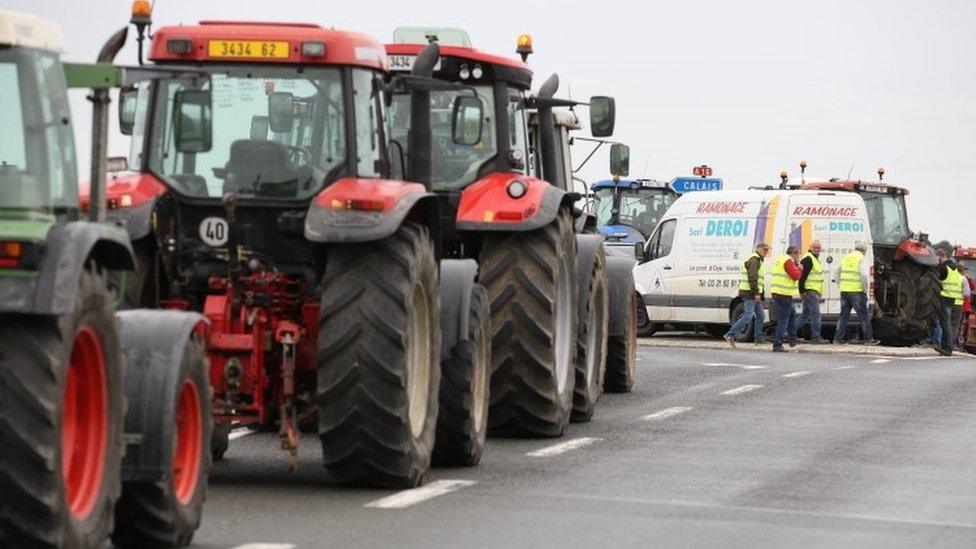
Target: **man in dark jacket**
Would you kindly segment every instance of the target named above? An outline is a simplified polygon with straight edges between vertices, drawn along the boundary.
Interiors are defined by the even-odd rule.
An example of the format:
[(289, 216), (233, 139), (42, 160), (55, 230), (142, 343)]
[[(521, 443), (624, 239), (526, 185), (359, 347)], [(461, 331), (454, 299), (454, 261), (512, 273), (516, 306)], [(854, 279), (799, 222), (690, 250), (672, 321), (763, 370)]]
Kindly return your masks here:
[(748, 327), (750, 321), (754, 321), (754, 340), (756, 344), (763, 343), (763, 332), (765, 317), (762, 302), (765, 284), (765, 266), (763, 262), (770, 250), (770, 246), (765, 243), (761, 243), (756, 246), (755, 251), (744, 263), (740, 271), (739, 297), (743, 305), (743, 312), (723, 337), (733, 347), (735, 347), (735, 338)]

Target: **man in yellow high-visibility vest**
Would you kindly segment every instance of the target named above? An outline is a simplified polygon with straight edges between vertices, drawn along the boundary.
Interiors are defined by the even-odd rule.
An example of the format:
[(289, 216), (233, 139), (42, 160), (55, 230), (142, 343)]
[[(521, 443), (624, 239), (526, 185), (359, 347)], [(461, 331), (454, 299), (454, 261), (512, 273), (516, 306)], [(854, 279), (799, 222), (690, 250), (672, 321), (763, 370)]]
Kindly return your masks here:
[[(814, 239), (810, 244), (808, 253), (801, 259), (800, 264), (803, 272), (798, 284), (803, 306), (802, 312), (796, 324), (796, 330), (801, 329), (809, 320), (811, 329), (810, 343), (825, 343), (821, 335), (821, 316), (820, 305), (824, 289), (824, 271), (819, 258), (822, 250), (822, 244), (818, 239)], [(792, 339), (796, 339), (795, 332)]]
[(841, 297), (841, 310), (838, 320), (833, 344), (842, 344), (845, 340), (847, 327), (852, 309), (856, 312), (861, 326), (862, 343), (866, 345), (877, 345), (879, 342), (873, 338), (871, 321), (867, 306), (867, 293), (869, 289), (870, 269), (866, 255), (868, 248), (866, 243), (856, 243), (854, 251), (849, 253), (842, 258), (840, 271), (839, 282)]
[(793, 303), (794, 297), (798, 297), (798, 281), (803, 273), (799, 265), (800, 249), (795, 246), (789, 246), (784, 254), (777, 259), (773, 267), (771, 293), (773, 303), (772, 308), (776, 313), (777, 321), (772, 348), (772, 352), (786, 352), (783, 346), (784, 337), (789, 337), (789, 344), (792, 348), (796, 345), (795, 332), (796, 312)]
[(964, 297), (962, 285), (965, 279), (957, 270), (957, 263), (953, 260), (941, 262), (939, 266), (939, 275), (942, 282), (942, 305), (939, 310), (939, 321), (942, 333), (940, 345), (932, 346), (942, 355), (951, 357), (953, 350), (955, 337), (957, 332), (955, 328), (961, 321), (961, 314)]
[(729, 331), (723, 336), (730, 346), (735, 347), (735, 338), (748, 327), (749, 323), (754, 320), (754, 341), (758, 344), (763, 342), (763, 331), (765, 319), (762, 304), (765, 282), (765, 267), (763, 262), (770, 250), (770, 246), (766, 243), (759, 243), (752, 254), (747, 258), (740, 270), (739, 298), (743, 306), (743, 312), (730, 327)]

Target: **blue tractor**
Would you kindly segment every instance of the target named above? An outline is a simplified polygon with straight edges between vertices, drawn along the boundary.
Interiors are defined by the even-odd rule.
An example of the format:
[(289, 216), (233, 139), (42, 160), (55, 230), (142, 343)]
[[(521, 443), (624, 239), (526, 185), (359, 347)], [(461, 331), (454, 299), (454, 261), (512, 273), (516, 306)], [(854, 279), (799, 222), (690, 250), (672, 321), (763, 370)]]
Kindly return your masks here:
[(593, 193), (593, 212), (596, 217), (597, 228), (610, 245), (628, 245), (632, 247), (640, 242), (642, 246), (670, 206), (679, 196), (667, 182), (648, 179), (629, 179), (616, 179), (599, 181), (591, 186)]

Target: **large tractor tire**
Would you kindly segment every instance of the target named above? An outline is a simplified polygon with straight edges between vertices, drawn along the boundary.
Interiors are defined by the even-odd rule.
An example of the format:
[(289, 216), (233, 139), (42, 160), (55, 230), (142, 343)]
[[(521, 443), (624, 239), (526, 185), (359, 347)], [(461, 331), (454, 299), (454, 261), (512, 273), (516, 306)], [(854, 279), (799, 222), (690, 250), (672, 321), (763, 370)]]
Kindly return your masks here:
[(0, 524), (6, 535), (4, 547), (21, 548), (56, 547), (78, 548), (101, 547), (113, 527), (113, 509), (120, 492), (124, 400), (123, 369), (118, 328), (106, 279), (93, 268), (81, 273), (74, 311), (59, 317), (8, 317), (0, 319)]
[(440, 334), (438, 278), (434, 247), (425, 227), (407, 222), (393, 235), (380, 241), (335, 246), (328, 250), (326, 270), (321, 285), (322, 294), (319, 320), (317, 398), (320, 436), (325, 467), (331, 480), (340, 484), (363, 484), (393, 488), (414, 487), (421, 483), (430, 466), (437, 420), (440, 379)]
[(488, 290), (491, 306), (493, 372), (490, 393), (489, 432), (496, 435), (553, 437), (561, 436), (569, 421), (574, 385), (578, 288), (576, 276), (576, 243), (571, 216), (564, 211), (550, 224), (535, 231), (488, 236), (479, 259), (480, 281)]
[(602, 244), (592, 263), (587, 288), (580, 295), (580, 315), (578, 329), (573, 406), (571, 422), (587, 422), (593, 417), (598, 398), (602, 392), (607, 361), (609, 316), (609, 295), (605, 256)]
[(232, 428), (231, 424), (224, 423), (213, 425), (211, 443), (211, 456), (213, 462), (218, 462), (223, 460), (226, 452), (229, 448), (230, 439), (230, 435)]
[(200, 524), (208, 487), (207, 481), (211, 463), (211, 391), (203, 345), (199, 339), (191, 337), (184, 347), (174, 394), (168, 395), (173, 401), (174, 416), (165, 423), (176, 424), (173, 433), (173, 453), (163, 454), (163, 478), (153, 482), (125, 482), (115, 513), (116, 526), (112, 536), (113, 544), (122, 547), (181, 547), (189, 545)]
[(633, 288), (631, 280), (631, 299), (630, 306), (626, 309), (631, 312), (626, 320), (624, 333), (608, 336), (607, 362), (603, 388), (608, 393), (629, 393), (636, 382), (636, 354), (637, 350), (636, 337), (636, 303), (637, 295)]
[(885, 308), (880, 317), (874, 319), (872, 327), (874, 334), (885, 346), (911, 346), (930, 336), (938, 317), (938, 309), (941, 305), (941, 284), (937, 270), (933, 267), (924, 266), (909, 260), (895, 262), (888, 276), (897, 293), (897, 303)]
[(491, 350), (490, 306), (486, 289), (478, 283), (472, 289), (468, 313), (468, 331), (466, 340), (460, 341), (441, 362), (440, 405), (437, 423), (437, 432), (432, 461), (437, 465), (454, 466), (473, 466), (479, 462), (484, 449), (487, 429)]

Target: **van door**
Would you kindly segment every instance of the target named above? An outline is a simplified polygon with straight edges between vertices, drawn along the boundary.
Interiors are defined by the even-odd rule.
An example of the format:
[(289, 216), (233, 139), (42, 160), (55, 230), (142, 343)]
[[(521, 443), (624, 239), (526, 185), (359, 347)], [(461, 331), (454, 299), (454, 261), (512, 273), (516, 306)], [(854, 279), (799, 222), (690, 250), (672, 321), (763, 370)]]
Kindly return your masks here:
[(645, 246), (645, 253), (649, 261), (635, 267), (635, 278), (638, 278), (645, 288), (646, 293), (643, 297), (648, 311), (650, 322), (661, 323), (672, 321), (672, 306), (674, 295), (672, 290), (676, 264), (673, 250), (677, 220), (672, 218), (661, 221)]
[(787, 221), (789, 245), (799, 246), (804, 255), (808, 250), (812, 239), (820, 239), (823, 248), (819, 258), (824, 270), (824, 292), (822, 298), (821, 313), (825, 315), (836, 315), (840, 312), (839, 291), (839, 273), (841, 258), (854, 249), (855, 244), (860, 241), (869, 242), (862, 199), (854, 193), (832, 193), (825, 192), (814, 195), (791, 196)]

